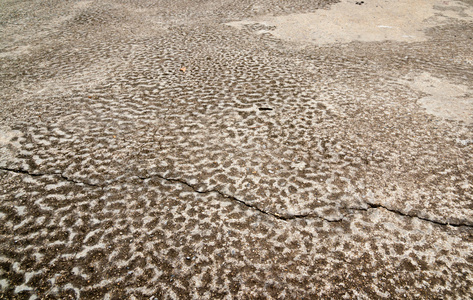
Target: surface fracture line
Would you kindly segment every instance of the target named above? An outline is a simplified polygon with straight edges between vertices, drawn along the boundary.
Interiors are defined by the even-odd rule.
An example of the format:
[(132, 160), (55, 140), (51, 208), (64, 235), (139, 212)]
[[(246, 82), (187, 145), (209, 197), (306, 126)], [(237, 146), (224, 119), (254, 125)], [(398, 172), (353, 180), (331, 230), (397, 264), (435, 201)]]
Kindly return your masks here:
[(58, 176), (65, 180), (66, 181), (77, 184), (81, 184), (93, 187), (97, 187), (104, 188), (104, 186), (80, 181), (78, 181), (68, 177), (61, 173), (32, 173), (28, 171), (20, 169), (14, 169), (10, 168), (0, 167), (0, 171), (1, 170), (14, 173), (28, 175), (33, 177), (50, 176)]
[(225, 198), (232, 200), (241, 204), (247, 207), (266, 215), (271, 216), (280, 220), (287, 221), (296, 219), (300, 219), (313, 217), (321, 219), (328, 222), (339, 222), (343, 220), (343, 218), (334, 220), (330, 220), (317, 215), (312, 214), (290, 215), (282, 215), (274, 212), (270, 212), (262, 209), (257, 206), (251, 204), (235, 197), (214, 189), (210, 190), (206, 190), (200, 191), (193, 185), (181, 179), (175, 178), (168, 178), (164, 176), (158, 174), (154, 174), (146, 177), (137, 176), (139, 179), (144, 180), (150, 179), (156, 177), (169, 182), (176, 182), (186, 186), (190, 188), (195, 192), (201, 194), (216, 193)]
[[(156, 177), (171, 182), (178, 182), (191, 188), (194, 192), (203, 194), (208, 193), (216, 193), (222, 196), (222, 197), (230, 199), (262, 213), (285, 221), (297, 219), (312, 218), (318, 218), (328, 222), (340, 222), (345, 219), (346, 215), (338, 219), (330, 220), (315, 214), (282, 215), (277, 213), (265, 211), (257, 206), (248, 203), (235, 197), (224, 193), (218, 190), (208, 190), (200, 191), (193, 185), (181, 179), (175, 178), (168, 178), (159, 174), (155, 174), (147, 177), (136, 176), (142, 180), (150, 179)], [(473, 225), (465, 223), (453, 223), (443, 222), (422, 217), (415, 215), (406, 214), (399, 210), (391, 209), (382, 205), (365, 202), (370, 208), (344, 208), (348, 210), (354, 210), (367, 211), (370, 209), (375, 209), (382, 208), (392, 213), (406, 217), (415, 218), (438, 225), (446, 226), (448, 225), (454, 227), (466, 227), (473, 228)]]
[[(340, 222), (344, 220), (346, 216), (345, 215), (341, 218), (332, 220), (313, 214), (282, 215), (277, 213), (266, 211), (256, 206), (230, 195), (228, 195), (218, 190), (208, 190), (200, 191), (193, 185), (181, 179), (175, 178), (168, 178), (159, 174), (155, 174), (147, 177), (137, 176), (136, 177), (142, 180), (150, 179), (156, 177), (169, 182), (176, 182), (187, 186), (197, 193), (203, 194), (212, 193), (216, 193), (225, 198), (227, 198), (242, 204), (263, 214), (271, 216), (280, 220), (288, 221), (291, 220), (309, 218), (318, 218), (328, 222)], [(453, 223), (443, 222), (405, 213), (401, 211), (386, 207), (380, 204), (365, 202), (370, 208), (356, 208), (352, 207), (344, 209), (350, 210), (367, 211), (370, 209), (382, 208), (392, 213), (405, 217), (414, 218), (434, 224), (443, 226), (464, 227), (473, 228), (473, 224), (461, 223)], [(25, 170), (1, 167), (0, 170), (2, 170), (19, 174), (23, 174), (35, 177), (36, 176), (58, 176), (67, 181), (77, 184), (81, 184), (93, 187), (98, 187), (104, 189), (104, 185), (93, 184), (79, 181), (72, 179), (60, 173), (31, 173)]]
[[(187, 186), (197, 193), (204, 194), (212, 193), (216, 193), (225, 198), (227, 198), (244, 205), (261, 213), (267, 215), (271, 216), (284, 221), (314, 217), (319, 218), (328, 222), (339, 222), (343, 220), (343, 218), (334, 220), (330, 220), (317, 215), (312, 214), (290, 215), (281, 215), (277, 213), (268, 212), (256, 206), (230, 195), (228, 195), (218, 190), (211, 190), (199, 191), (196, 187), (181, 179), (169, 178), (157, 174), (147, 177), (135, 176), (142, 180), (150, 179), (156, 177), (169, 182), (176, 182)], [(103, 189), (105, 186), (101, 185), (93, 184), (88, 183), (74, 180), (60, 173), (31, 173), (25, 170), (18, 169), (6, 168), (2, 167), (0, 170), (37, 177), (44, 176), (59, 176), (65, 180), (77, 184), (82, 184), (94, 187), (99, 187)]]
[[(450, 225), (448, 226), (459, 227), (466, 227), (473, 228), (473, 224), (461, 223), (463, 222), (456, 223), (452, 223), (444, 222), (436, 220), (429, 219), (427, 218), (409, 214), (395, 209), (389, 208), (380, 204), (371, 203), (365, 202), (369, 207), (369, 208), (365, 210), (372, 209), (382, 208), (392, 213), (394, 213), (403, 216), (412, 218), (416, 218), (420, 220), (429, 222), (435, 224), (445, 226)], [(364, 209), (359, 209), (362, 210)]]

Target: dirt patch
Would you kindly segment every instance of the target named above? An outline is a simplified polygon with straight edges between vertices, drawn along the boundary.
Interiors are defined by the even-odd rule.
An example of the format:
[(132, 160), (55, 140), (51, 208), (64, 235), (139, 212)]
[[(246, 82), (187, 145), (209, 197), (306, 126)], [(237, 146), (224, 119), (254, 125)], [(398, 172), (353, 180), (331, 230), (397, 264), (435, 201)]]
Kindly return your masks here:
[(445, 24), (452, 20), (472, 20), (473, 8), (465, 3), (456, 1), (403, 0), (397, 1), (375, 0), (360, 1), (348, 0), (344, 0), (332, 6), (327, 10), (320, 10), (314, 13), (292, 14), (284, 16), (264, 16), (249, 20), (228, 23), (228, 25), (241, 29), (248, 27), (253, 27), (257, 24), (262, 25), (262, 30), (256, 31), (257, 34), (270, 33), (280, 39), (298, 42), (307, 42), (322, 45), (337, 43), (348, 43), (354, 41), (368, 42), (390, 40), (406, 42), (423, 41), (427, 40), (424, 30), (430, 27)]

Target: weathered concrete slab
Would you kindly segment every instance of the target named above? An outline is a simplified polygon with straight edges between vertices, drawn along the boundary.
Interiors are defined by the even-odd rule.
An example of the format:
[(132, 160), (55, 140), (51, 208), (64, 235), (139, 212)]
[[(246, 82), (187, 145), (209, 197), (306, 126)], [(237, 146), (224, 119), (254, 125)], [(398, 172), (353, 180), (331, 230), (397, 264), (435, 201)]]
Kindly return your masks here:
[(389, 40), (403, 42), (412, 42), (427, 41), (426, 29), (447, 24), (455, 20), (460, 21), (471, 22), (473, 10), (467, 2), (458, 1), (428, 0), (416, 0), (412, 1), (404, 0), (393, 1), (379, 0), (361, 1), (343, 0), (327, 9), (323, 9), (310, 13), (296, 13), (279, 16), (269, 15), (256, 17), (240, 21), (229, 22), (228, 25), (240, 28), (261, 26), (257, 34), (269, 33), (279, 38), (295, 42), (312, 43), (319, 45), (330, 45), (336, 43), (347, 43), (355, 41), (370, 42)]
[[(471, 298), (473, 291), (473, 133), (472, 128), (473, 30), (471, 1), (396, 1), (366, 1), (362, 2), (262, 1), (243, 3), (232, 1), (68, 1), (5, 1), (0, 4), (0, 87), (2, 95), (0, 106), (0, 290), (5, 298), (139, 299), (360, 298)], [(371, 22), (363, 16), (376, 16), (379, 22)]]

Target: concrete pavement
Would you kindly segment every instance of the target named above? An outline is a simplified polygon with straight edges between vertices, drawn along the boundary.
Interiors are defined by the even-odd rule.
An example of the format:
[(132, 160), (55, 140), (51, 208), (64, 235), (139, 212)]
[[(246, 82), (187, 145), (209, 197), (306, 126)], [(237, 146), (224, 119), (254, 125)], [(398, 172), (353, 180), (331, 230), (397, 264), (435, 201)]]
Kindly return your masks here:
[(473, 1), (308, 1), (147, 1), (143, 0), (67, 1), (7, 1), (0, 2), (0, 295), (7, 299), (381, 299), (469, 299), (473, 292)]

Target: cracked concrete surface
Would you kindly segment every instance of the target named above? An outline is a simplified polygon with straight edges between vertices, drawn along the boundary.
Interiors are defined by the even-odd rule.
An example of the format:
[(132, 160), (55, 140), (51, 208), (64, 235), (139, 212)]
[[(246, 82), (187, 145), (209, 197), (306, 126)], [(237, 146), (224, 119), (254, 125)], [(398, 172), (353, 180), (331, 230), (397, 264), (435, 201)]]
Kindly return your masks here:
[(10, 299), (316, 299), (320, 298), (367, 299), (467, 299), (473, 297), (473, 170), (472, 83), (473, 3), (469, 1), (362, 1), (272, 1), (141, 1), (50, 1), (2, 1), (0, 9), (0, 296)]
[[(202, 194), (215, 193), (225, 198), (233, 200), (259, 212), (285, 221), (304, 218), (318, 218), (328, 222), (336, 222), (343, 221), (344, 215), (338, 219), (328, 219), (323, 216), (309, 214), (297, 215), (290, 215), (288, 214), (282, 215), (277, 212), (266, 211), (244, 201), (222, 192), (218, 190), (199, 190), (193, 185), (181, 179), (175, 178), (168, 178), (156, 174), (146, 177), (135, 176), (144, 181), (155, 177), (169, 182), (173, 182), (181, 184), (191, 188), (196, 193)], [(346, 208), (347, 210), (362, 211), (367, 211), (368, 209), (381, 208), (393, 213), (403, 216), (415, 218), (435, 224), (440, 225), (446, 225), (460, 227), (460, 226), (473, 227), (473, 225), (468, 223), (446, 223), (421, 217), (411, 214), (406, 214), (400, 211), (393, 209), (391, 209), (379, 204), (375, 204), (367, 202), (368, 208), (364, 207), (354, 207)], [(30, 173), (26, 171), (6, 168), (0, 168), (0, 170), (11, 172), (19, 174), (24, 174), (35, 177), (36, 176), (58, 176), (62, 179), (72, 183), (97, 187), (104, 188), (105, 185), (89, 184), (91, 183), (77, 181), (58, 173), (48, 174), (34, 173)]]

